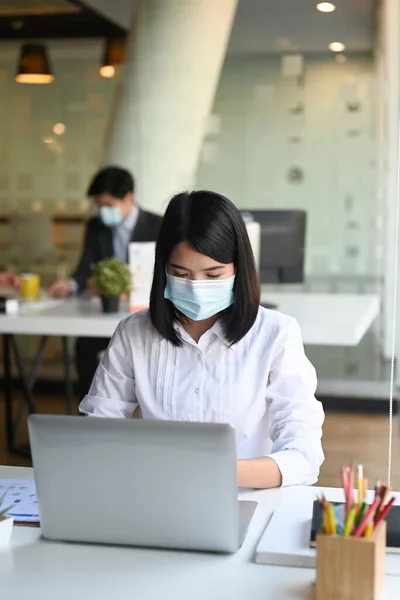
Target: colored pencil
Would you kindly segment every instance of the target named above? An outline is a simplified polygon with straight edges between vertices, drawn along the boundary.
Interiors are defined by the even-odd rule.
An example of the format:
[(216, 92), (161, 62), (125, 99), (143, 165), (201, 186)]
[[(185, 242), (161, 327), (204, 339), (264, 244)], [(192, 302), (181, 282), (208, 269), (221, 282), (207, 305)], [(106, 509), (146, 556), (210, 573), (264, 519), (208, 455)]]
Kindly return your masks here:
[[(376, 480), (374, 491), (374, 498), (372, 504), (368, 504), (368, 480), (364, 475), (363, 465), (359, 464), (356, 471), (353, 465), (343, 465), (341, 469), (341, 475), (345, 504), (335, 505), (327, 500), (323, 494), (318, 500), (322, 510), (322, 529), (326, 535), (338, 535), (371, 538), (375, 529), (388, 514), (394, 504), (395, 496), (388, 500), (392, 488), (383, 484), (380, 480)], [(354, 480), (357, 473), (357, 481)], [(357, 489), (357, 496), (354, 495)]]
[(354, 496), (355, 478), (354, 467), (350, 465), (349, 478), (349, 488), (350, 506), (353, 506), (354, 502)]
[(359, 537), (363, 534), (364, 530), (368, 523), (373, 517), (378, 506), (380, 501), (380, 497), (377, 497), (372, 505), (369, 506), (369, 508), (360, 523), (357, 527), (354, 532), (354, 537)]
[(356, 515), (356, 510), (353, 506), (349, 511), (347, 515), (346, 521), (343, 534), (345, 536), (349, 536), (351, 533), (353, 528)]
[(351, 505), (351, 497), (349, 485), (350, 481), (349, 476), (349, 471), (350, 471), (349, 467), (342, 467), (341, 474), (343, 488), (344, 492), (346, 508), (346, 514), (349, 510)]
[(376, 528), (382, 520), (386, 517), (392, 506), (395, 501), (396, 498), (393, 496), (382, 511), (380, 513), (374, 524), (375, 529)]
[(357, 480), (358, 500), (358, 505), (361, 506), (363, 501), (364, 490), (363, 475), (363, 467), (362, 465), (358, 465), (357, 470)]

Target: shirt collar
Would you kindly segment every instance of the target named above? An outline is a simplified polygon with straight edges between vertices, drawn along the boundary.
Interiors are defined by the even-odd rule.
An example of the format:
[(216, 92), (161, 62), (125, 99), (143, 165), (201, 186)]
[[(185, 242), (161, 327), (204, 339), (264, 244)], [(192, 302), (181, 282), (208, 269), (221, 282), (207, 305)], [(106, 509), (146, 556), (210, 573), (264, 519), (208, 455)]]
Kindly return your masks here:
[(217, 320), (213, 327), (209, 330), (212, 332), (223, 342), (226, 346), (234, 351), (236, 350), (236, 345), (231, 343), (226, 340), (224, 329), (220, 321), (218, 320)]
[(137, 223), (139, 216), (140, 209), (139, 208), (136, 204), (134, 204), (131, 211), (123, 221), (120, 225), (119, 227), (126, 229), (130, 231), (133, 230)]
[[(204, 334), (201, 339), (205, 336), (209, 337), (214, 335), (225, 345), (232, 350), (236, 352), (236, 345), (231, 345), (226, 339), (223, 327), (218, 319), (215, 324)], [(195, 343), (179, 322), (176, 322), (174, 326), (177, 332), (183, 340), (193, 345), (196, 344)]]

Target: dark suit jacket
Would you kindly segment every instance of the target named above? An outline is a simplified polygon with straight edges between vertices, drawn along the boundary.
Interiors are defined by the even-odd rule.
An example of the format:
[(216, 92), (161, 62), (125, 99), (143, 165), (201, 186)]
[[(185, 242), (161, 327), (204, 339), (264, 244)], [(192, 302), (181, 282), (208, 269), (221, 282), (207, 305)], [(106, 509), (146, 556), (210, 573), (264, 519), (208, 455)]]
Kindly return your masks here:
[[(83, 249), (79, 263), (75, 271), (71, 277), (77, 281), (79, 291), (83, 291), (86, 287), (86, 282), (91, 276), (91, 266), (101, 260), (113, 257), (114, 255), (112, 229), (104, 225), (98, 217), (94, 217), (88, 221), (85, 234)], [(158, 215), (146, 211), (140, 210), (138, 219), (136, 225), (133, 230), (131, 240), (133, 242), (148, 242), (157, 240), (162, 218)]]

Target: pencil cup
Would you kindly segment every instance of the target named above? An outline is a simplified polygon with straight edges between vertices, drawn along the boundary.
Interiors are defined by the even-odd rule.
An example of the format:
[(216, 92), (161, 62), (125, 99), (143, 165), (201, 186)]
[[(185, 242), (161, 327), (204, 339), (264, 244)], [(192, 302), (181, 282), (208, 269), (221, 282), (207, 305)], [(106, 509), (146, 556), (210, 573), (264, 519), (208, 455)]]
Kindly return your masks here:
[(380, 600), (383, 588), (385, 567), (386, 531), (386, 522), (383, 521), (378, 525), (371, 538), (320, 534), (317, 537), (316, 572), (316, 600)]

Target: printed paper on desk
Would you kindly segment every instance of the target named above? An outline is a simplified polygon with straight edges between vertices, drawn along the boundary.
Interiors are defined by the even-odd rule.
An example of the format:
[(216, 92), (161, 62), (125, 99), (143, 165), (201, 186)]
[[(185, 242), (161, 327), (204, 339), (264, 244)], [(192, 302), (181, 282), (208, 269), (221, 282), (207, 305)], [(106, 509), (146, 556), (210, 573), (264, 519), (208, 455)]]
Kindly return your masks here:
[(156, 242), (134, 242), (129, 245), (129, 264), (132, 275), (133, 286), (130, 297), (130, 308), (131, 312), (136, 312), (143, 309), (148, 308), (153, 275)]
[(0, 479), (0, 498), (4, 496), (3, 503), (4, 507), (13, 506), (7, 513), (14, 517), (14, 522), (39, 522), (39, 515), (38, 504), (36, 494), (35, 482), (33, 480), (13, 479)]

